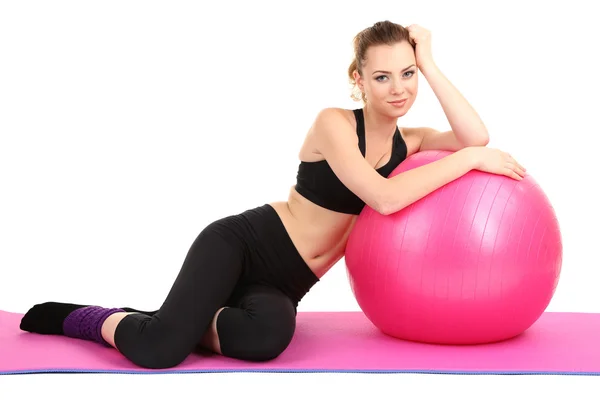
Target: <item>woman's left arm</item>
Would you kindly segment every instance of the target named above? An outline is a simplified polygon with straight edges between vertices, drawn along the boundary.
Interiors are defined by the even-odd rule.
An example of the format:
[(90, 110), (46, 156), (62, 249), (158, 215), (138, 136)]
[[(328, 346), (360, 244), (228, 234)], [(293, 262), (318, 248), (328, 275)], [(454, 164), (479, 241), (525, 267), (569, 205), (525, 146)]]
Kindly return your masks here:
[(421, 72), (427, 80), (439, 101), (451, 127), (451, 131), (440, 132), (432, 128), (417, 128), (421, 134), (421, 150), (438, 149), (456, 151), (464, 147), (475, 146), (484, 146), (488, 144), (489, 140), (487, 129), (477, 113), (462, 95), (444, 75), (433, 60), (431, 45), (431, 32), (421, 26), (414, 24), (407, 27), (414, 46), (417, 65)]
[(422, 148), (440, 148), (437, 144), (442, 141), (444, 145), (448, 146), (448, 142), (453, 140), (452, 135), (457, 143), (450, 145), (455, 148), (461, 145), (464, 147), (473, 146), (484, 146), (488, 144), (489, 140), (489, 135), (485, 125), (477, 113), (464, 97), (444, 75), (434, 62), (424, 63), (420, 69), (437, 97), (450, 125), (452, 131), (446, 132), (440, 132), (433, 130), (425, 131), (423, 138)]

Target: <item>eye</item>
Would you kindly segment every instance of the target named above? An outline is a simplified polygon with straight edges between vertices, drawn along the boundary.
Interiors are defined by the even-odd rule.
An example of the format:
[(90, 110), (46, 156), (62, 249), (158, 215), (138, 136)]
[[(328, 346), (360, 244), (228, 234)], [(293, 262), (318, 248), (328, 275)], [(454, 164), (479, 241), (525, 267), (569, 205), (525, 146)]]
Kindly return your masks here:
[[(415, 73), (415, 71), (413, 70), (411, 70), (404, 73), (404, 76), (408, 78), (412, 77)], [(385, 75), (381, 75), (375, 78), (378, 82), (383, 82), (383, 79), (380, 78), (387, 78), (387, 76)], [(406, 74), (411, 74), (408, 76), (406, 76)]]

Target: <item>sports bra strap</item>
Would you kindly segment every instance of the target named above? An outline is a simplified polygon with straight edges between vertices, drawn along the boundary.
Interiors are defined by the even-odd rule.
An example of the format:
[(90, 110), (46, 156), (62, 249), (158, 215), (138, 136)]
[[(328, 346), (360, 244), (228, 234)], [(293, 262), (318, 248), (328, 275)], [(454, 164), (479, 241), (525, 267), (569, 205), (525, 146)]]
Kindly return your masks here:
[(365, 128), (364, 117), (362, 108), (357, 109), (353, 109), (357, 122), (357, 132), (359, 140), (359, 148), (364, 158), (366, 155), (366, 147), (365, 132)]

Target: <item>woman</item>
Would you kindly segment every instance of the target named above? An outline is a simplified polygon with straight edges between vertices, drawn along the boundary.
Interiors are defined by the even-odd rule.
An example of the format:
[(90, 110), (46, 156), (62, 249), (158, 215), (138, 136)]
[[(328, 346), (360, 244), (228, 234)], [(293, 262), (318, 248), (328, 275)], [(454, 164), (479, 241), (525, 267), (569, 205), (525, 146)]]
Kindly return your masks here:
[[(36, 305), (27, 312), (21, 322), (21, 330), (42, 334), (59, 334), (112, 346), (137, 365), (149, 368), (175, 367), (199, 346), (229, 357), (248, 360), (267, 360), (275, 358), (287, 348), (294, 334), (297, 306), (300, 300), (344, 254), (346, 242), (357, 216), (365, 204), (383, 214), (392, 214), (473, 169), (521, 179), (526, 171), (509, 154), (485, 147), (488, 142), (486, 128), (473, 109), (437, 68), (432, 59), (429, 32), (416, 24), (406, 28), (384, 20), (361, 32), (354, 39), (355, 59), (347, 71), (364, 104), (364, 108), (353, 110), (330, 108), (319, 112), (299, 153), (300, 163), (296, 184), (291, 190), (287, 201), (274, 202), (210, 223), (199, 235), (192, 245), (181, 269), (161, 308), (155, 312), (51, 302)], [(439, 100), (454, 131), (440, 133), (430, 128), (397, 128), (397, 120), (407, 112), (415, 101), (418, 89), (417, 69), (422, 71)], [(443, 149), (455, 152), (443, 159), (389, 178), (389, 174), (409, 155), (426, 149)]]

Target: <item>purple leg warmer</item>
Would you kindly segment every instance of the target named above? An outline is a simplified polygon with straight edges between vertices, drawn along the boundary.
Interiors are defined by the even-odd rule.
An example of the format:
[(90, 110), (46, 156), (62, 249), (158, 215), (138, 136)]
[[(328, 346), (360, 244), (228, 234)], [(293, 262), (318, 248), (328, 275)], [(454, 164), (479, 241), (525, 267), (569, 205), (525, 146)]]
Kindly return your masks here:
[(124, 310), (116, 308), (109, 309), (97, 306), (88, 306), (76, 310), (70, 313), (64, 320), (63, 325), (64, 334), (69, 337), (94, 341), (103, 345), (110, 346), (103, 338), (101, 334), (101, 327), (105, 320), (111, 315), (118, 312), (124, 312)]

